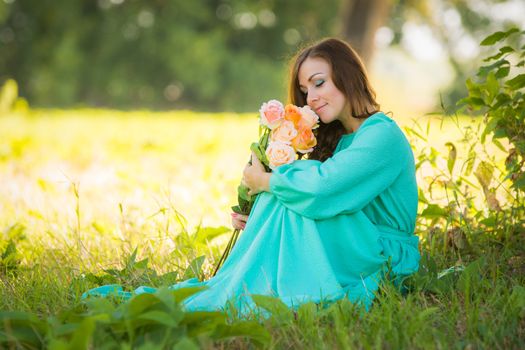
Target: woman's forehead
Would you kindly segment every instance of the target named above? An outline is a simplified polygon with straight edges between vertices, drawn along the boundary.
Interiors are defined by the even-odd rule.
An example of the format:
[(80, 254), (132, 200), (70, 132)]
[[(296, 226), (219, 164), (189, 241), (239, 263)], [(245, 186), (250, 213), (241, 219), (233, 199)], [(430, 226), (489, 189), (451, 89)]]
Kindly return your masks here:
[(300, 84), (306, 84), (310, 78), (314, 75), (318, 73), (325, 74), (330, 74), (331, 70), (330, 64), (325, 60), (321, 58), (313, 57), (308, 57), (301, 65), (298, 72), (298, 79)]

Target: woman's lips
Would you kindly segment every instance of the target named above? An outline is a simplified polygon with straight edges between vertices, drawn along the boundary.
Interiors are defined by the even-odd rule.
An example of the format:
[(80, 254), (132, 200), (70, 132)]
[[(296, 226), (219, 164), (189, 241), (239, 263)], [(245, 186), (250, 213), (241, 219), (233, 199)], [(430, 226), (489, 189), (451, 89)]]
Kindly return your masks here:
[(315, 109), (316, 114), (318, 112), (328, 104), (324, 104), (326, 105), (323, 105)]

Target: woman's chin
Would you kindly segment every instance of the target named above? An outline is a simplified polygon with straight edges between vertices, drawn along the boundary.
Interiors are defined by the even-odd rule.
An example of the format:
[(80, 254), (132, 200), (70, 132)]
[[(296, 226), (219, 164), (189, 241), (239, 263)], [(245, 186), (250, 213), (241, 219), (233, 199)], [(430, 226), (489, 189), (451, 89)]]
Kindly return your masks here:
[(334, 121), (336, 119), (332, 117), (324, 114), (319, 114), (319, 118), (324, 124), (328, 124)]

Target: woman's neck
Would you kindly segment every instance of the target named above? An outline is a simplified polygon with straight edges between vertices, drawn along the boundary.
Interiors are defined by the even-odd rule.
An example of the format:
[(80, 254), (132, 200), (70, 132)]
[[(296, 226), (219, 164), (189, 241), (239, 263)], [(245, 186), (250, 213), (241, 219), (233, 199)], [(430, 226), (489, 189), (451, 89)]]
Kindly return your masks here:
[[(364, 116), (369, 116), (377, 112), (374, 106), (370, 105), (366, 105), (365, 111), (368, 113), (358, 118), (354, 117), (351, 113), (348, 104), (345, 109), (345, 113), (344, 114), (348, 117), (344, 118), (340, 118), (340, 120), (347, 132), (348, 133), (352, 133), (356, 132), (361, 125), (367, 118)], [(373, 112), (367, 112), (372, 110)]]
[(361, 125), (366, 119), (360, 118), (356, 118), (352, 116), (348, 116), (342, 123), (347, 132), (348, 133), (352, 133), (356, 132)]

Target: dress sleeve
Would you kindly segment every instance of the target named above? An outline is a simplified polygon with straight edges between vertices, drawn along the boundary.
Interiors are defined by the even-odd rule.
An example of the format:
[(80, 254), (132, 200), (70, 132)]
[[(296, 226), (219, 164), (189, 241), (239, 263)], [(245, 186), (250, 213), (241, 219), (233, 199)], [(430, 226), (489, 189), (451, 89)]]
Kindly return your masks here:
[(308, 160), (302, 160), (276, 168), (270, 178), (270, 190), (283, 205), (303, 216), (313, 219), (324, 219), (343, 213), (352, 213), (360, 210), (393, 183), (407, 164), (408, 157), (407, 151), (410, 147), (401, 131), (395, 124), (383, 122), (360, 127), (350, 146), (323, 162)]

